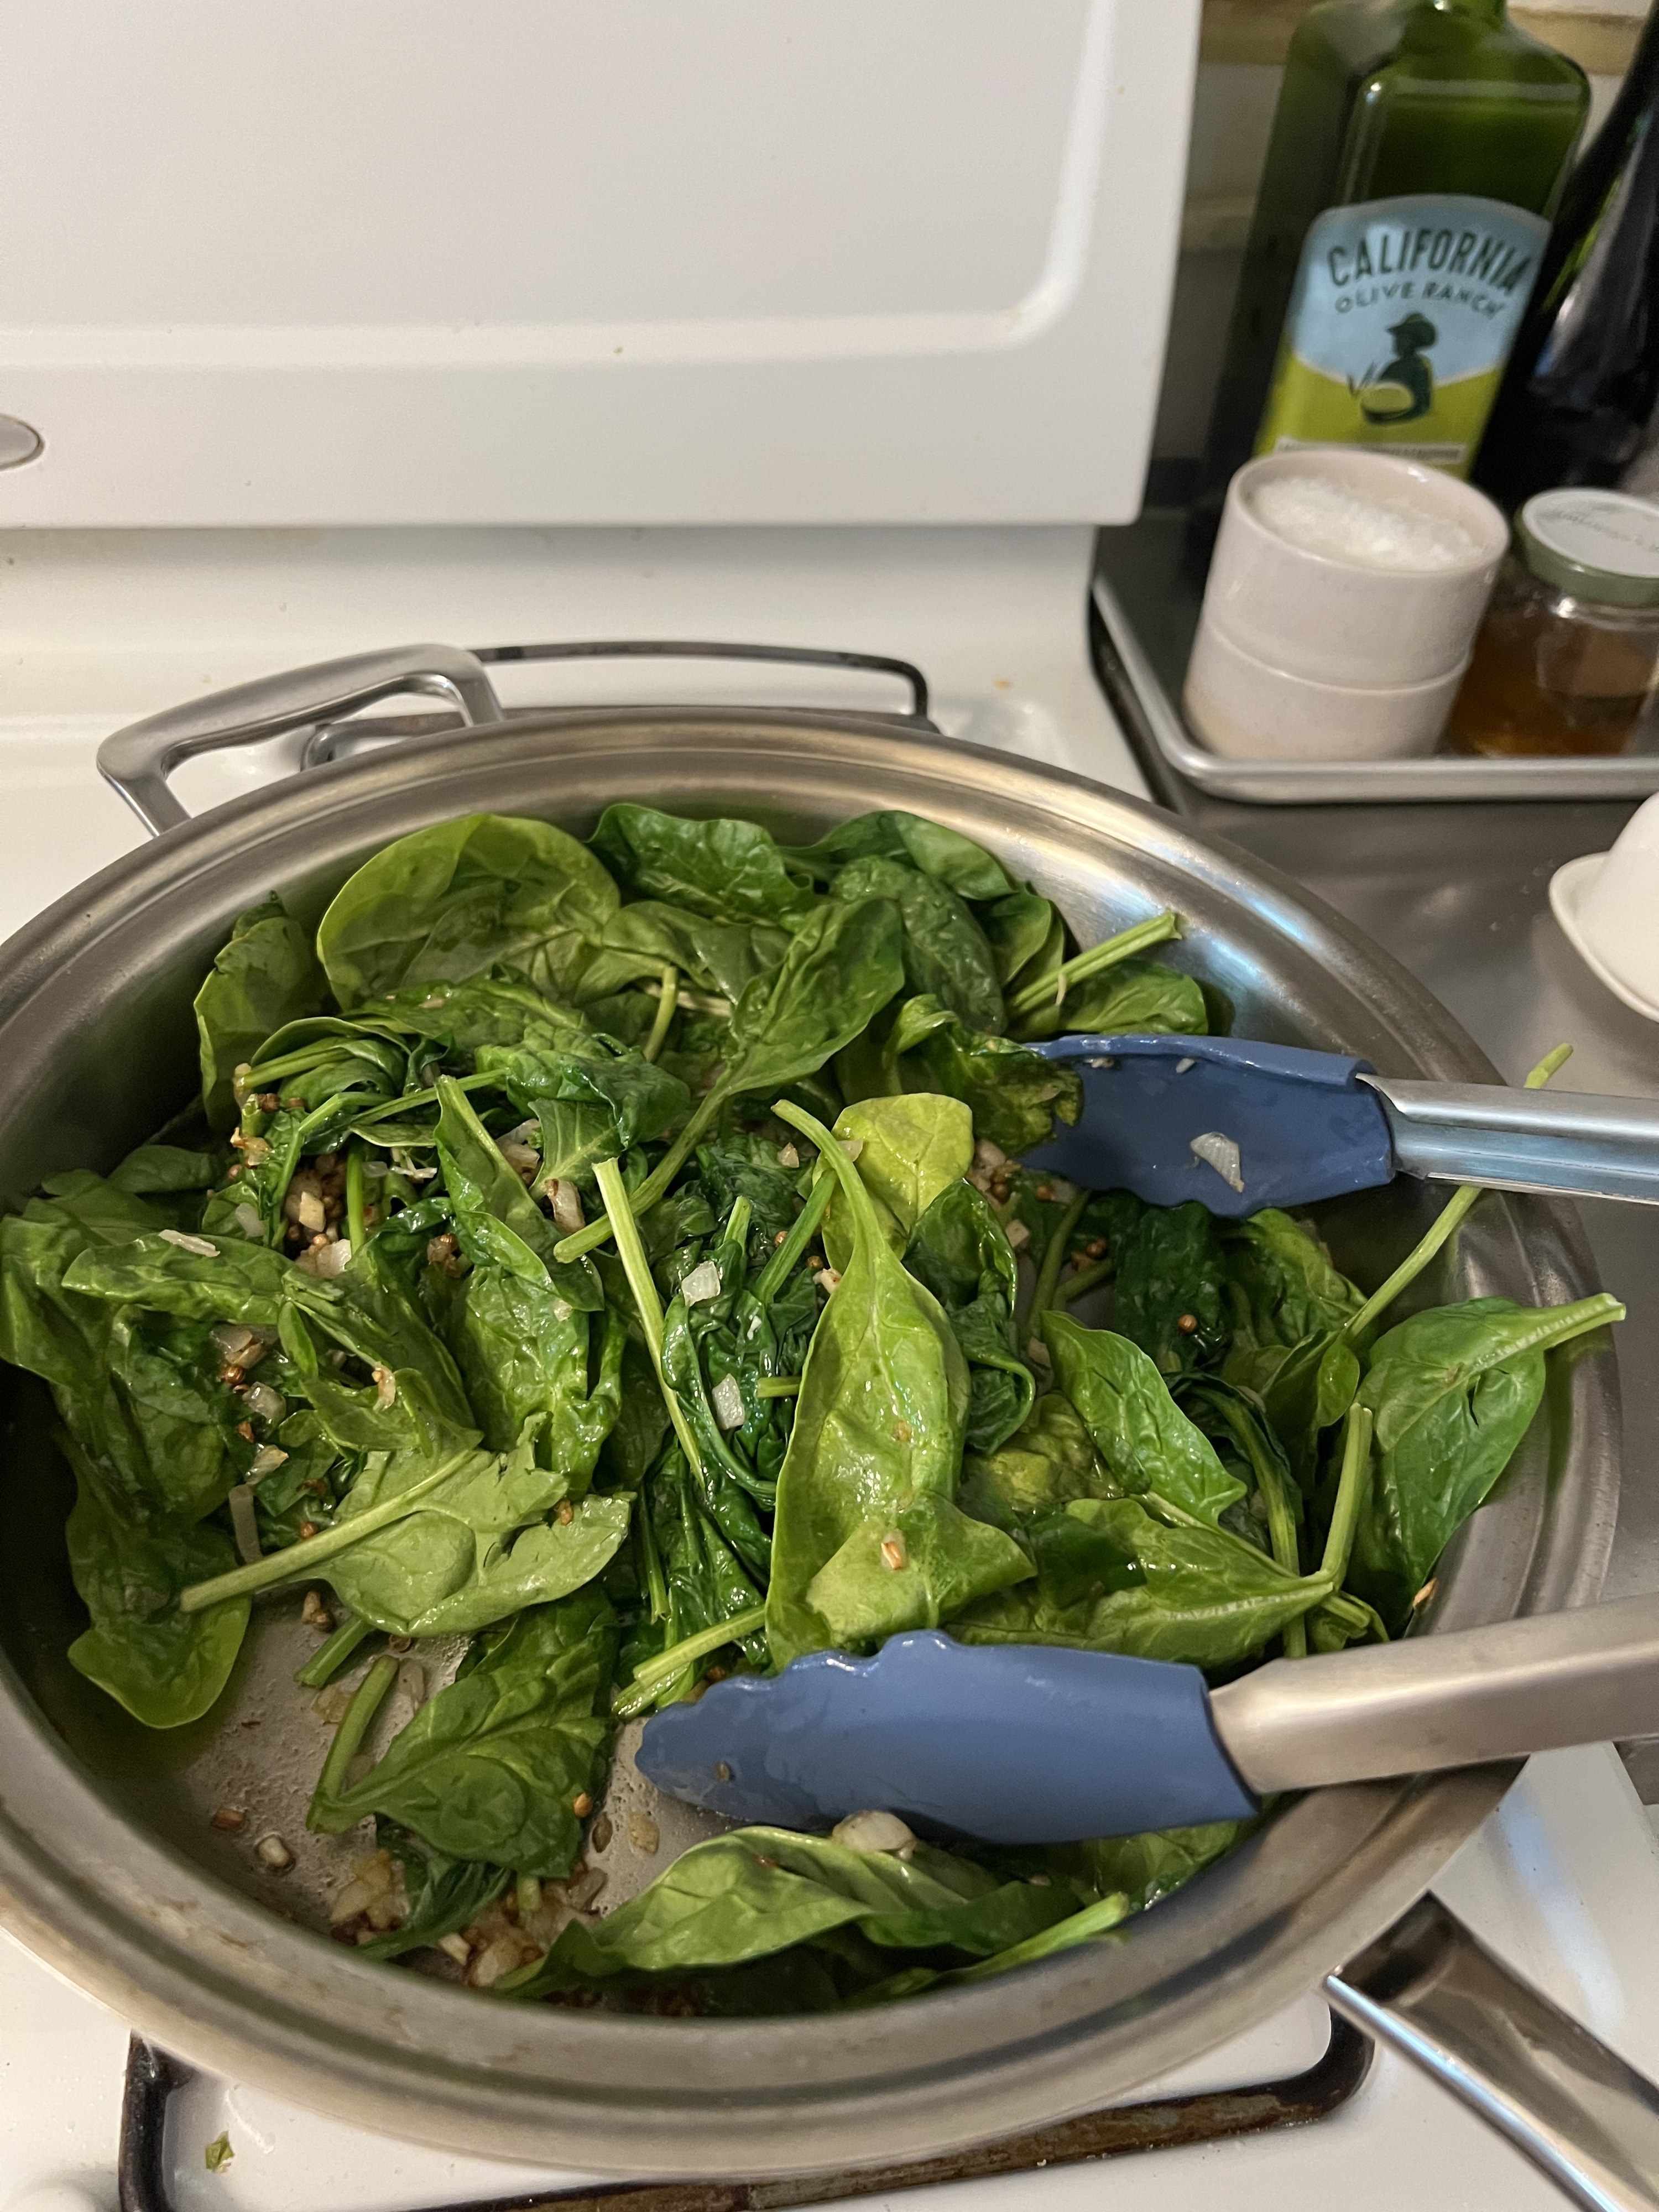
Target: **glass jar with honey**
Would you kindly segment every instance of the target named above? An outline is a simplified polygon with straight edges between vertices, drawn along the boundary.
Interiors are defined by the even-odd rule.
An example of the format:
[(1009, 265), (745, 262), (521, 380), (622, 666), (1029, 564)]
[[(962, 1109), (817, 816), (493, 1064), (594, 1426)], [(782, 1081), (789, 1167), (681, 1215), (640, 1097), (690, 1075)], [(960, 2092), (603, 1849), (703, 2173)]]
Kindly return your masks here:
[(1629, 749), (1649, 719), (1659, 710), (1659, 505), (1630, 495), (1598, 489), (1561, 489), (1534, 495), (1516, 518), (1515, 546), (1503, 566), (1450, 717), (1448, 735), (1459, 750), (1486, 756), (1615, 754)]

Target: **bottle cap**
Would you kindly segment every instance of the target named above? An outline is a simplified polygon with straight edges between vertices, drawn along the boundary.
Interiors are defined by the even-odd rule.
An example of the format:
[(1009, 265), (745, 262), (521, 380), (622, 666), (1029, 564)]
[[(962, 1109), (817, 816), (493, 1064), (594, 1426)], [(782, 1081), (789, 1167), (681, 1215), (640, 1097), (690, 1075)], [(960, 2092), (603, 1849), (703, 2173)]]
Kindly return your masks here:
[(1588, 601), (1626, 607), (1659, 606), (1659, 504), (1629, 494), (1595, 488), (1562, 488), (1535, 494), (1522, 507), (1516, 526), (1520, 548), (1529, 569), (1540, 579)]

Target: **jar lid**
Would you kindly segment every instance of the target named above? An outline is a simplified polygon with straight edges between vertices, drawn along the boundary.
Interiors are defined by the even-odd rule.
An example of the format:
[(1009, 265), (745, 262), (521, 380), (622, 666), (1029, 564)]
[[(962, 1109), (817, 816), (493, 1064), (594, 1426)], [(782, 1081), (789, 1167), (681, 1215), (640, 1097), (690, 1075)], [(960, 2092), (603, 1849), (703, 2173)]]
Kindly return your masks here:
[(1630, 494), (1595, 488), (1562, 488), (1535, 494), (1522, 507), (1516, 526), (1520, 547), (1529, 569), (1540, 579), (1586, 600), (1626, 607), (1659, 605), (1659, 505)]

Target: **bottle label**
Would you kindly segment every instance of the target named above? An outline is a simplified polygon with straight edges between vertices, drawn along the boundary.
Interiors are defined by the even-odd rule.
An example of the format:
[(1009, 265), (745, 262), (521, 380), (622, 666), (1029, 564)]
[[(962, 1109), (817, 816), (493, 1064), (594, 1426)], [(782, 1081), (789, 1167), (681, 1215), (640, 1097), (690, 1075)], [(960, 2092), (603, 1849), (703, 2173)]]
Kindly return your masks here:
[(1549, 226), (1542, 218), (1506, 203), (1457, 195), (1421, 194), (1332, 208), (1315, 220), (1305, 241), (1255, 450), (1258, 454), (1310, 445), (1353, 444), (1377, 447), (1463, 476), (1471, 466), (1533, 283)]

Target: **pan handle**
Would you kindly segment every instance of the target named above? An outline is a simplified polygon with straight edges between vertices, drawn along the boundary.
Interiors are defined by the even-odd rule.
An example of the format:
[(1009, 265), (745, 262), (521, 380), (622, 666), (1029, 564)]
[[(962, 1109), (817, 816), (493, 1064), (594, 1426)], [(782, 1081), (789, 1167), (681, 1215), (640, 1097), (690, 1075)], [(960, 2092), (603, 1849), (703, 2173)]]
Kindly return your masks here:
[(312, 665), (227, 689), (130, 726), (105, 740), (98, 754), (98, 769), (152, 833), (158, 835), (185, 823), (189, 814), (168, 787), (168, 777), (185, 760), (203, 752), (253, 742), (343, 717), (380, 699), (414, 693), (438, 696), (451, 704), (468, 727), (501, 720), (501, 705), (480, 659), (464, 649), (439, 643), (385, 649)]
[[(521, 644), (467, 650), (436, 643), (398, 647), (313, 665), (229, 688), (119, 730), (104, 742), (97, 757), (100, 771), (155, 835), (181, 825), (189, 815), (167, 786), (173, 769), (197, 753), (256, 742), (301, 727), (309, 731), (300, 764), (309, 769), (330, 760), (354, 726), (347, 719), (378, 700), (415, 693), (441, 697), (466, 727), (501, 721), (504, 711), (485, 670), (494, 665), (568, 659), (699, 658), (856, 670), (898, 678), (912, 696), (906, 725), (938, 734), (928, 714), (928, 686), (921, 670), (902, 659), (849, 651), (703, 641), (623, 640)], [(382, 722), (370, 726), (394, 737), (449, 725), (446, 715), (427, 720)]]
[(1659, 2090), (1541, 1994), (1501, 1963), (1437, 1899), (1425, 1898), (1364, 1953), (1324, 1982), (1324, 1994), (1334, 2010), (1367, 2034), (1406, 2056), (1504, 2136), (1586, 2212), (1659, 2212)]

